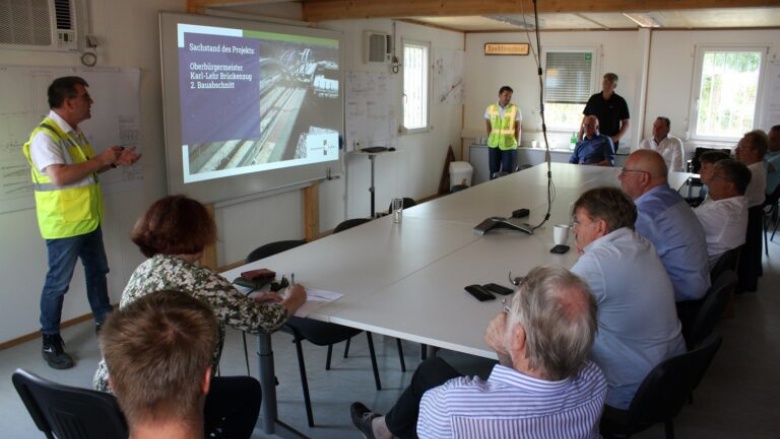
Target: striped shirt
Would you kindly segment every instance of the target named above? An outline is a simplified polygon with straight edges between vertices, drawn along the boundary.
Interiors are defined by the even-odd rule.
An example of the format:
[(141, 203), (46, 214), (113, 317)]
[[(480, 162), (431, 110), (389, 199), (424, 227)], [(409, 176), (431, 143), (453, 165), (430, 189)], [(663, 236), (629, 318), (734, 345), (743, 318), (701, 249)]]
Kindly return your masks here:
[(531, 377), (497, 364), (486, 382), (478, 378), (459, 377), (426, 392), (421, 401), (417, 430), (420, 439), (434, 438), (599, 438), (598, 425), (606, 393), (606, 381), (600, 369), (593, 362), (587, 362), (575, 377), (553, 382)]

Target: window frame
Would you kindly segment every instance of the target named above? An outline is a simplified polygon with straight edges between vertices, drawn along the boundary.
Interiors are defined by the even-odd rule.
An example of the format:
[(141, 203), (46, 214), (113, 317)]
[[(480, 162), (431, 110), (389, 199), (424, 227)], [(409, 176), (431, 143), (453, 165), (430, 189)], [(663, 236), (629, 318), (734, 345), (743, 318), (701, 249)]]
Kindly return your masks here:
[[(600, 68), (600, 59), (601, 61), (600, 48), (597, 46), (560, 46), (562, 47), (543, 48), (542, 53), (542, 58), (544, 61), (544, 97), (545, 115), (550, 104), (547, 100), (548, 95), (546, 87), (547, 75), (547, 59), (548, 53), (591, 53), (591, 79), (589, 97), (597, 91), (595, 90), (600, 90), (601, 81)], [(582, 112), (584, 109), (588, 98), (582, 103), (579, 112), (580, 117), (574, 126), (566, 125), (552, 125), (545, 116), (545, 122), (550, 132), (567, 133), (574, 131), (579, 132), (582, 116)]]
[(424, 49), (426, 58), (424, 63), (425, 67), (423, 70), (425, 77), (423, 80), (424, 89), (423, 94), (425, 99), (422, 112), (425, 118), (424, 125), (419, 127), (412, 128), (406, 127), (406, 80), (408, 70), (405, 65), (402, 70), (401, 117), (401, 126), (403, 134), (428, 133), (431, 129), (431, 113), (432, 91), (431, 42), (411, 39), (402, 39), (401, 44), (402, 54), (402, 59), (405, 64), (405, 58), (407, 46), (420, 47)]
[(750, 130), (755, 129), (760, 125), (762, 102), (766, 72), (768, 47), (757, 45), (696, 45), (694, 56), (694, 65), (691, 89), (691, 96), (689, 108), (689, 131), (688, 136), (690, 140), (699, 141), (734, 144), (742, 137), (744, 133), (737, 133), (733, 136), (698, 135), (697, 130), (704, 59), (705, 54), (713, 52), (757, 52), (761, 55), (758, 70), (758, 79), (755, 105), (753, 113), (753, 125)]

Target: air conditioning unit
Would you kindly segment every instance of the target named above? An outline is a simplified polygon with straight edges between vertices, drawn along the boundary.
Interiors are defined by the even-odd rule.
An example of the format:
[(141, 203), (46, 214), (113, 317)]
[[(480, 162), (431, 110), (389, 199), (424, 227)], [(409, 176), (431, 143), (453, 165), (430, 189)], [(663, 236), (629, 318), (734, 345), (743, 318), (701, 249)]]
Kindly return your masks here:
[(392, 54), (392, 38), (389, 34), (367, 31), (364, 34), (364, 42), (363, 46), (364, 50), (364, 63), (387, 63), (390, 61)]
[(0, 48), (9, 49), (58, 51), (70, 51), (77, 52), (80, 48), (79, 40), (77, 4), (80, 0), (0, 0)]

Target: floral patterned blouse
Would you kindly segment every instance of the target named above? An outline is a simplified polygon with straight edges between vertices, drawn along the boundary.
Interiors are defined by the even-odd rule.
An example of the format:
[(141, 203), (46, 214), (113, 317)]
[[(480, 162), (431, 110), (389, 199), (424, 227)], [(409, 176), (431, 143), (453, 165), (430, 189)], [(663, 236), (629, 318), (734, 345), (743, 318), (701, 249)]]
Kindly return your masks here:
[[(237, 291), (231, 283), (208, 268), (191, 264), (175, 256), (158, 254), (142, 263), (133, 273), (123, 293), (120, 303), (120, 308), (149, 293), (161, 290), (174, 290), (183, 291), (211, 305), (219, 322), (219, 336), (217, 348), (214, 354), (214, 367), (218, 365), (224, 340), (225, 325), (252, 334), (273, 332), (280, 328), (287, 318), (287, 311), (280, 303), (258, 302)], [(108, 371), (104, 361), (100, 361), (93, 380), (95, 390), (108, 391)]]

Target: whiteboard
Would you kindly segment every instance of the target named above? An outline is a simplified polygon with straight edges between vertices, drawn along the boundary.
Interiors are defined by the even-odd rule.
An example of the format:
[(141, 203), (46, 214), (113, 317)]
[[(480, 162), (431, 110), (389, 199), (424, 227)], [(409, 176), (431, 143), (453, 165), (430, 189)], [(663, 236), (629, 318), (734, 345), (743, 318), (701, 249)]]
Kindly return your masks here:
[(345, 99), (346, 151), (352, 151), (374, 146), (396, 147), (398, 122), (396, 118), (397, 112), (395, 103), (399, 95), (397, 90), (396, 79), (388, 73), (347, 72), (345, 76)]
[[(81, 76), (89, 85), (89, 92), (93, 100), (92, 117), (79, 125), (97, 154), (112, 145), (135, 146), (138, 152), (143, 152), (140, 142), (140, 69), (120, 68), (90, 68), (11, 66), (0, 66), (0, 213), (34, 208), (35, 204), (29, 166), (21, 149), (32, 131), (48, 113), (47, 88), (55, 78), (66, 76)], [(134, 165), (101, 174), (100, 179), (104, 192), (117, 192), (138, 188), (143, 179), (142, 160)]]

